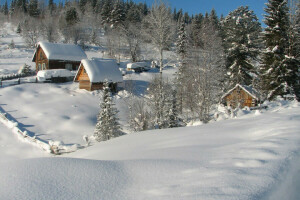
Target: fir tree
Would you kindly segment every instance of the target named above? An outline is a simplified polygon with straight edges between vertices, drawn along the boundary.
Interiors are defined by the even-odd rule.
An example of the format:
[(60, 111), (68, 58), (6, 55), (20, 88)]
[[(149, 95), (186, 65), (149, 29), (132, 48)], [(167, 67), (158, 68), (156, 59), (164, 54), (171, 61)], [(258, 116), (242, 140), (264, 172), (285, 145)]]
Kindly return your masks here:
[(293, 94), (294, 92), (290, 85), (289, 80), (291, 76), (290, 66), (293, 65), (290, 61), (287, 54), (288, 44), (288, 30), (289, 26), (288, 13), (288, 9), (287, 4), (285, 0), (268, 0), (267, 6), (265, 10), (267, 14), (264, 21), (267, 26), (265, 30), (263, 38), (265, 43), (266, 49), (263, 55), (263, 60), (261, 68), (261, 73), (263, 84), (264, 90), (266, 94), (268, 100), (272, 100), (278, 96), (283, 96), (287, 94)]
[(38, 17), (40, 13), (40, 10), (38, 8), (38, 0), (30, 0), (29, 3), (28, 8), (28, 12), (31, 17)]
[(102, 24), (110, 24), (111, 20), (110, 18), (111, 16), (112, 6), (113, 8), (112, 3), (110, 0), (106, 0), (103, 4), (102, 8), (101, 9), (101, 17), (102, 21), (101, 19)]
[(100, 111), (98, 116), (97, 119), (97, 123), (95, 128), (94, 135), (95, 139), (99, 142), (101, 141), (105, 141), (119, 136), (120, 134), (120, 126), (118, 122), (117, 114), (118, 112), (114, 105), (108, 82), (106, 81), (103, 86), (103, 93), (102, 100), (100, 104), (101, 111)]
[(176, 45), (177, 49), (177, 53), (179, 56), (181, 61), (183, 61), (186, 56), (187, 52), (187, 46), (188, 44), (186, 32), (185, 23), (182, 19), (179, 27), (177, 40)]
[(181, 125), (181, 121), (182, 121), (179, 117), (179, 112), (177, 104), (177, 93), (175, 89), (174, 91), (173, 89), (172, 94), (170, 101), (170, 107), (168, 111), (168, 128), (180, 127)]
[(8, 15), (8, 5), (7, 0), (6, 0), (4, 5), (3, 10), (4, 15)]
[(79, 17), (77, 12), (76, 9), (77, 8), (72, 7), (68, 10), (67, 11), (65, 17), (65, 19), (67, 23), (68, 26), (71, 26), (75, 24), (79, 21)]
[(121, 2), (119, 1), (121, 0), (117, 0), (114, 4), (113, 9), (111, 12), (110, 21), (111, 27), (117, 27), (124, 21), (125, 17), (124, 9)]
[(227, 16), (223, 22), (223, 29), (225, 36), (224, 44), (226, 53), (226, 64), (229, 76), (229, 87), (233, 87), (237, 84), (241, 84), (250, 85), (252, 82), (252, 77), (251, 73), (257, 73), (252, 62), (256, 60), (259, 53), (259, 35), (261, 31), (260, 23), (259, 23), (257, 18), (253, 11), (250, 11), (247, 6), (245, 7), (242, 6), (232, 12)]

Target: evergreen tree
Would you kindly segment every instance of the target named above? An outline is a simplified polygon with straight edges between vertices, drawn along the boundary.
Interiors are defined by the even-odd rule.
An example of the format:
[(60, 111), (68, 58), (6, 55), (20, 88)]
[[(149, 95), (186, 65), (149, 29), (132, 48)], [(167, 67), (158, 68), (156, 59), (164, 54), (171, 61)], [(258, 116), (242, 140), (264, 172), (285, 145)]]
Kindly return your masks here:
[(110, 24), (111, 20), (110, 17), (111, 19), (111, 14), (113, 6), (112, 5), (112, 1), (108, 0), (106, 0), (103, 4), (102, 8), (101, 9), (101, 19), (102, 17), (101, 23), (105, 25), (106, 24)]
[(193, 47), (198, 47), (202, 46), (201, 44), (201, 40), (200, 33), (203, 19), (203, 15), (201, 14), (195, 16), (191, 23), (191, 29), (190, 33), (191, 43)]
[(125, 17), (124, 8), (122, 2), (119, 0), (118, 0), (114, 3), (113, 10), (111, 12), (110, 21), (111, 27), (117, 27), (124, 21)]
[(8, 5), (7, 0), (6, 0), (4, 5), (3, 10), (4, 15), (8, 15)]
[(20, 22), (17, 27), (16, 33), (20, 34), (22, 32)]
[(97, 123), (95, 128), (94, 135), (95, 139), (99, 142), (101, 141), (105, 141), (119, 136), (120, 134), (120, 125), (119, 125), (117, 116), (116, 116), (118, 112), (114, 105), (108, 82), (106, 81), (103, 86), (103, 93), (102, 100), (100, 104), (101, 110), (97, 118)]
[(186, 56), (187, 52), (188, 39), (186, 34), (186, 30), (185, 23), (182, 19), (179, 27), (177, 40), (176, 45), (177, 49), (177, 53), (179, 56), (181, 61), (183, 61)]
[(65, 17), (65, 19), (67, 23), (68, 26), (71, 26), (75, 24), (79, 21), (79, 17), (77, 12), (76, 9), (77, 8), (72, 7), (71, 8), (67, 10)]
[(170, 100), (169, 105), (169, 109), (167, 113), (168, 113), (168, 123), (167, 127), (169, 128), (180, 127), (181, 125), (181, 121), (182, 121), (179, 117), (179, 112), (177, 104), (177, 97), (176, 90), (173, 90)]
[(294, 92), (291, 86), (290, 80), (293, 70), (289, 68), (294, 65), (290, 58), (287, 54), (288, 46), (288, 30), (289, 26), (287, 2), (284, 0), (269, 0), (265, 9), (267, 15), (265, 15), (265, 22), (266, 26), (263, 38), (265, 43), (266, 49), (263, 55), (263, 60), (261, 68), (261, 73), (263, 84), (264, 89), (268, 100), (272, 100), (278, 96), (283, 96), (289, 94), (293, 94)]
[(29, 3), (28, 8), (28, 12), (31, 17), (38, 17), (40, 13), (40, 10), (38, 8), (38, 0), (30, 0)]
[(226, 53), (226, 64), (229, 76), (229, 87), (233, 87), (237, 84), (241, 84), (250, 85), (252, 82), (252, 77), (251, 73), (256, 73), (253, 62), (256, 60), (259, 53), (259, 35), (261, 31), (260, 23), (259, 23), (257, 18), (253, 11), (250, 11), (247, 6), (245, 7), (242, 6), (232, 12), (227, 16), (223, 22), (223, 29), (225, 36), (224, 44)]

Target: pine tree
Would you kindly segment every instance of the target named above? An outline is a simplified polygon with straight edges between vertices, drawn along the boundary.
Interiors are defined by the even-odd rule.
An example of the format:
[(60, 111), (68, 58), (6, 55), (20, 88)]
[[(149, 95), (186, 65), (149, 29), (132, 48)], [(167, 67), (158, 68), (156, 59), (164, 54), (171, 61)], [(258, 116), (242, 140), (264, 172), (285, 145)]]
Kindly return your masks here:
[(229, 76), (229, 87), (233, 87), (237, 84), (241, 84), (250, 85), (252, 82), (252, 73), (257, 73), (252, 62), (256, 60), (259, 53), (259, 35), (261, 31), (261, 27), (256, 16), (253, 11), (250, 11), (247, 6), (245, 7), (242, 6), (232, 12), (227, 16), (223, 22), (223, 29), (225, 36), (224, 42), (226, 54), (226, 64)]
[(283, 96), (294, 93), (293, 88), (290, 87), (289, 79), (291, 78), (291, 72), (289, 68), (293, 65), (287, 54), (288, 46), (288, 30), (289, 26), (288, 13), (288, 9), (287, 4), (285, 0), (269, 0), (265, 9), (267, 14), (264, 21), (267, 26), (265, 30), (263, 38), (265, 43), (266, 49), (263, 55), (263, 60), (261, 68), (261, 74), (263, 82), (263, 86), (265, 91), (267, 95), (267, 100), (272, 100), (276, 98), (276, 96)]
[(77, 8), (72, 7), (71, 8), (67, 10), (65, 17), (65, 19), (67, 23), (68, 26), (71, 26), (75, 24), (79, 21), (79, 17), (77, 12), (76, 9)]
[(201, 14), (197, 15), (196, 15), (192, 21), (191, 25), (191, 29), (190, 33), (191, 43), (193, 47), (199, 47), (203, 46), (201, 44), (201, 40), (200, 33), (203, 19), (203, 15)]
[(38, 8), (38, 0), (30, 0), (29, 3), (28, 8), (28, 12), (31, 17), (38, 17), (40, 13), (40, 10)]
[(182, 20), (181, 20), (178, 32), (178, 35), (176, 44), (177, 50), (177, 54), (179, 55), (181, 62), (183, 61), (186, 56), (187, 52), (187, 49), (188, 41), (186, 33), (185, 22)]
[(106, 81), (103, 86), (103, 93), (102, 100), (100, 104), (101, 111), (100, 111), (98, 116), (97, 119), (97, 123), (95, 128), (94, 135), (95, 139), (99, 142), (101, 141), (105, 141), (119, 136), (120, 134), (120, 124), (119, 126), (117, 115), (118, 111), (114, 106), (114, 105), (108, 82)]
[(7, 0), (6, 0), (4, 5), (3, 10), (4, 15), (8, 15), (8, 5)]
[(16, 33), (20, 34), (22, 31), (20, 23), (19, 23), (17, 27)]
[(173, 89), (172, 94), (170, 101), (170, 107), (168, 111), (168, 128), (180, 127), (181, 125), (181, 121), (182, 121), (179, 117), (179, 112), (177, 104), (177, 94), (175, 89), (174, 91)]
[(112, 2), (110, 0), (106, 0), (103, 4), (102, 8), (101, 9), (101, 22), (103, 25), (108, 24), (110, 24), (111, 20), (112, 19), (110, 19), (113, 6), (112, 7)]
[(110, 21), (111, 27), (117, 27), (124, 21), (125, 17), (124, 9), (121, 2), (119, 1), (121, 0), (117, 0), (114, 4), (113, 9), (111, 12)]

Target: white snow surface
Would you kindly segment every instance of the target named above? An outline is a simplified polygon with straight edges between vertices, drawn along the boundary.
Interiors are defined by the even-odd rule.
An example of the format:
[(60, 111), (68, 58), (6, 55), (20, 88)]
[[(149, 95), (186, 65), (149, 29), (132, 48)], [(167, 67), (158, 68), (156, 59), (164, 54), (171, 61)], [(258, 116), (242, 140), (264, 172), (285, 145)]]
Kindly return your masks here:
[[(110, 82), (123, 82), (123, 79), (121, 71), (119, 69), (117, 64), (115, 60), (94, 59), (93, 59), (83, 59), (81, 62), (80, 68), (83, 65), (89, 77), (90, 81), (91, 82), (95, 83), (100, 82), (104, 82), (106, 79)], [(79, 68), (78, 72), (81, 69)]]
[(282, 174), (290, 168), (290, 164), (299, 148), (300, 140), (300, 110), (299, 103), (283, 104), (270, 107), (269, 111), (264, 111), (261, 115), (249, 114), (239, 118), (212, 123), (200, 126), (140, 132), (119, 137), (112, 140), (95, 144), (90, 147), (62, 157), (29, 159), (0, 163), (0, 170), (7, 173), (0, 173), (0, 196), (6, 199), (46, 199), (50, 197), (54, 199), (173, 199), (268, 199), (272, 194), (275, 187), (280, 185)]
[[(237, 113), (237, 118), (220, 121), (198, 126), (141, 132), (125, 135), (106, 142), (97, 143), (93, 142), (91, 146), (63, 156), (52, 156), (16, 136), (13, 131), (0, 123), (0, 199), (101, 199), (105, 200), (124, 199), (206, 199), (229, 199), (298, 200), (300, 184), (299, 166), (300, 140), (300, 103), (279, 101), (268, 104), (268, 110)], [(89, 92), (78, 89), (78, 83), (51, 84), (31, 83), (0, 88), (0, 111), (16, 124), (29, 135), (35, 135), (45, 141), (63, 141), (66, 145), (83, 144), (82, 135), (92, 135), (99, 110), (99, 99), (102, 92)], [(0, 31), (0, 74), (13, 74), (25, 63), (33, 65), (31, 58), (34, 51), (26, 48), (22, 39), (7, 22)], [(148, 83), (159, 70), (152, 69), (146, 73), (130, 73), (124, 76), (125, 81), (133, 80), (135, 86), (135, 93), (140, 96), (144, 95)], [(120, 111), (119, 115), (122, 126), (127, 123), (128, 113), (126, 91), (121, 91), (116, 96), (116, 105)], [(162, 75), (172, 77), (176, 69), (167, 66)], [(101, 52), (94, 50), (87, 51), (89, 57), (98, 56)], [(12, 38), (16, 45), (16, 49), (6, 49)], [(149, 48), (148, 59), (157, 57)], [(128, 62), (124, 62), (120, 65), (124, 70)], [(168, 59), (175, 58), (171, 53)]]
[(70, 77), (74, 76), (71, 71), (70, 71), (66, 69), (54, 69), (50, 70), (42, 70), (38, 71), (37, 76), (38, 79), (42, 81), (43, 79), (43, 81), (47, 79), (50, 79), (52, 77)]
[(80, 46), (71, 44), (50, 43), (48, 42), (42, 41), (40, 41), (42, 42), (38, 42), (37, 46), (40, 46), (43, 50), (49, 60), (57, 60), (76, 61), (80, 61), (87, 58), (87, 56)]

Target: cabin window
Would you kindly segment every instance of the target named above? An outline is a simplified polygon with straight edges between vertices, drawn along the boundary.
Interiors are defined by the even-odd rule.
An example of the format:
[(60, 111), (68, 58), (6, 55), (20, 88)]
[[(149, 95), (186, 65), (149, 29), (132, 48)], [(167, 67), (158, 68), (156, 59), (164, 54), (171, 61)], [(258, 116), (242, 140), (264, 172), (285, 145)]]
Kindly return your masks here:
[(84, 69), (83, 73), (86, 74), (86, 71), (84, 67), (83, 71)]
[(71, 72), (72, 68), (72, 64), (66, 64), (65, 67), (65, 69), (70, 70)]
[(39, 62), (38, 65), (38, 71), (42, 70), (41, 64)]
[(46, 70), (46, 66), (45, 63), (42, 63), (42, 70)]
[(42, 51), (40, 54), (40, 59), (43, 60), (44, 58)]

